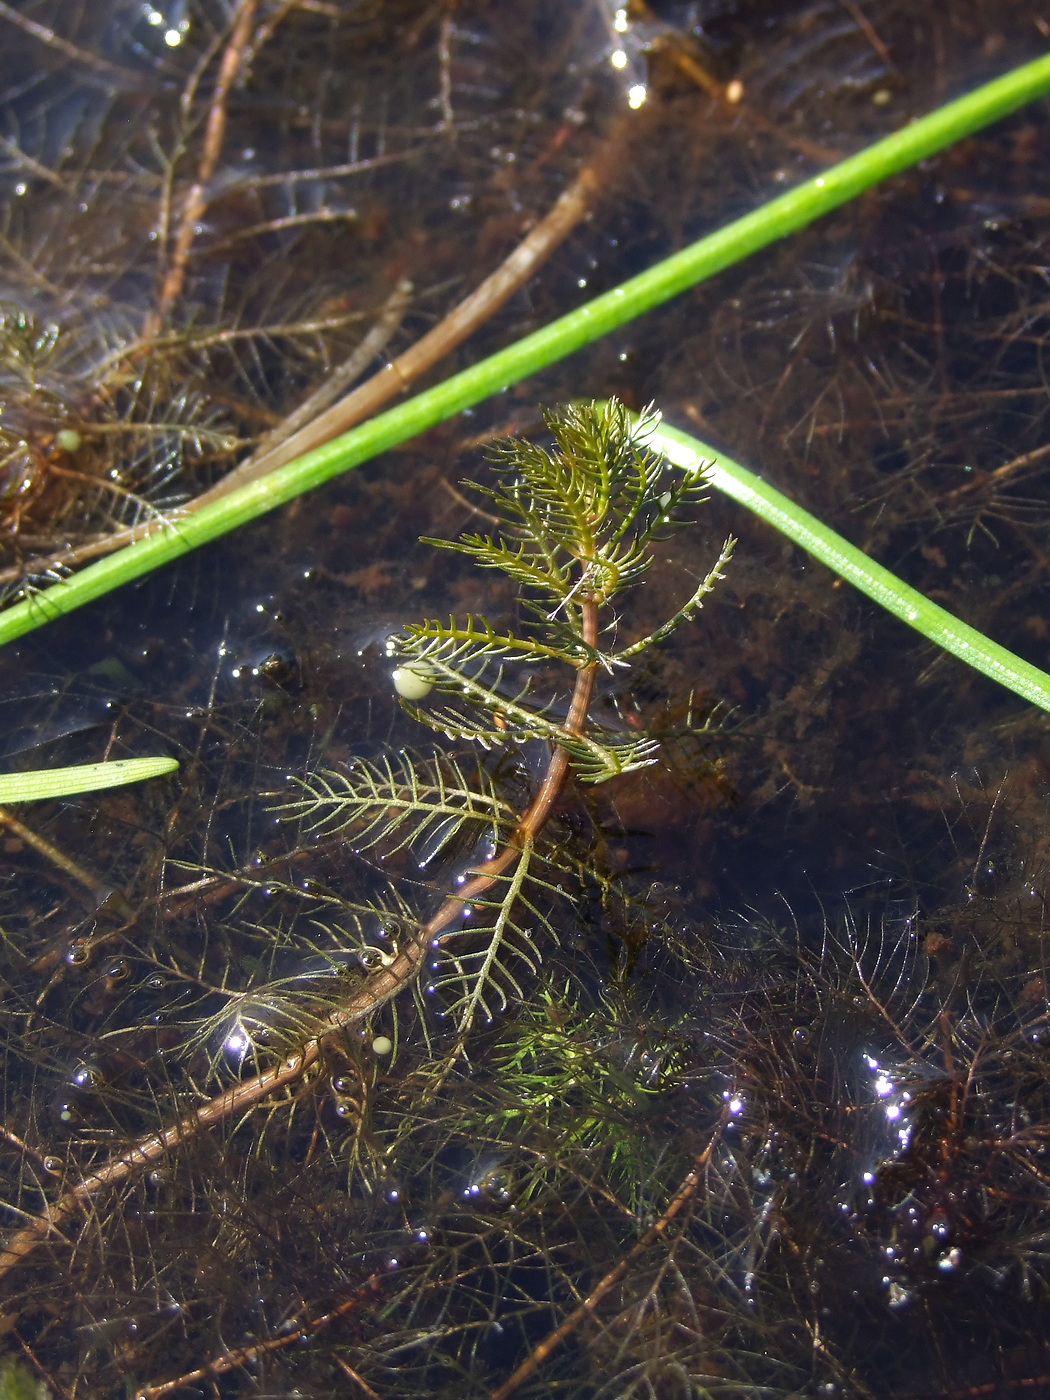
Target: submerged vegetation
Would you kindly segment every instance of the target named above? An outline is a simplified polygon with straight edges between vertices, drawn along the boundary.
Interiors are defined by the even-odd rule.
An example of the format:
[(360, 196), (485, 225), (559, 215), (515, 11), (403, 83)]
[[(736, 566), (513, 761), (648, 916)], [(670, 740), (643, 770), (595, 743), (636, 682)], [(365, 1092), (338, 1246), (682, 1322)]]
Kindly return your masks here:
[[(0, 1315), (0, 1392), (77, 1400), (249, 1395), (690, 1400), (945, 1400), (1050, 1390), (1047, 718), (916, 643), (786, 546), (638, 446), (613, 393), (724, 446), (929, 595), (1045, 666), (1046, 203), (1031, 188), (1050, 146), (1046, 109), (1038, 103), (509, 393), (140, 585), (3, 651), (1, 749), (13, 769), (173, 755), (177, 777), (0, 813)], [(5, 589), (32, 598), (80, 559), (268, 457), (371, 367), (394, 383), (430, 330), (542, 230), (547, 243), (468, 353), (471, 363), (1046, 47), (1045, 25), (1022, 0), (967, 0), (918, 12), (911, 0), (662, 0), (620, 8), (593, 0), (174, 0), (170, 3), (0, 4), (0, 532)], [(728, 533), (744, 541), (711, 595)], [(535, 402), (575, 404), (540, 421)]]
[[(607, 1132), (621, 1129), (662, 1082), (676, 1055), (669, 1042), (590, 1054), (575, 1048), (565, 1032), (579, 1020), (592, 1044), (604, 1019), (581, 1010), (588, 997), (573, 978), (556, 1003), (537, 985), (545, 946), (556, 945), (565, 910), (586, 891), (595, 908), (634, 918), (636, 899), (614, 888), (583, 828), (551, 838), (570, 779), (593, 786), (655, 763), (660, 743), (643, 728), (603, 723), (592, 714), (599, 678), (629, 694), (631, 668), (695, 616), (731, 554), (730, 542), (673, 615), (647, 633), (625, 638), (624, 595), (641, 584), (653, 563), (653, 547), (684, 522), (703, 491), (703, 476), (679, 474), (644, 447), (623, 406), (615, 401), (545, 415), (554, 448), (509, 441), (498, 450), (499, 484), (481, 489), (491, 532), (439, 543), (504, 576), (522, 591), (520, 620), (503, 628), (482, 615), (408, 625), (385, 639), (408, 713), (455, 742), (468, 741), (490, 758), (469, 764), (450, 751), (364, 755), (300, 780), (302, 796), (277, 808), (304, 831), (280, 858), (257, 859), (255, 872), (204, 872), (202, 884), (243, 894), (260, 887), (283, 911), (248, 923), (263, 961), (244, 987), (233, 987), (186, 962), (155, 956), (159, 988), (174, 976), (192, 996), (174, 1023), (156, 1014), (143, 1024), (112, 1025), (100, 1036), (105, 1045), (73, 1070), (74, 1093), (57, 1110), (71, 1138), (69, 1156), (49, 1159), (62, 1183), (0, 1249), (0, 1279), (27, 1268), (42, 1245), (151, 1171), (166, 1179), (170, 1162), (205, 1135), (248, 1133), (253, 1108), (270, 1116), (269, 1132), (324, 1134), (330, 1154), (371, 1197), (400, 1173), (406, 1127), (446, 1098), (443, 1087), (474, 1055), (472, 1031), (508, 1011), (521, 1019), (518, 1031), (489, 1048), (498, 1074), (529, 1094), (481, 1114), (476, 1130), (497, 1152), (478, 1161), (463, 1196), (509, 1207), (518, 1196), (543, 1198), (546, 1154), (538, 1152), (527, 1188), (508, 1154), (531, 1137), (543, 1116), (556, 1143), (554, 1107), (585, 1098), (553, 1160), (604, 1152)], [(616, 1143), (610, 1158), (630, 1202), (646, 1195), (647, 1154)], [(357, 886), (324, 886), (309, 870), (321, 853), (355, 860)], [(379, 1088), (376, 1064), (399, 1046), (407, 1089)], [(118, 957), (103, 976), (111, 989), (130, 975), (130, 960)], [(396, 997), (414, 990), (417, 1008), (409, 1036)], [(137, 1094), (121, 1103), (129, 1056), (138, 1063)], [(170, 1120), (163, 1126), (133, 1131), (150, 1105)], [(549, 1062), (557, 1095), (536, 1093), (537, 1077)], [(454, 892), (434, 903), (434, 889), (455, 869)], [(135, 937), (136, 913), (104, 941)], [(404, 1209), (404, 1190), (387, 1187), (387, 1199)], [(32, 1174), (18, 1185), (27, 1200), (36, 1184)], [(104, 1120), (111, 1126), (100, 1133), (76, 1130)], [(79, 962), (82, 945), (73, 944), (66, 962)], [(379, 1024), (389, 1006), (392, 1035)]]
[[(449, 738), (506, 754), (511, 771), (522, 766), (528, 745), (550, 745), (552, 753), (526, 809), (516, 818), (490, 781), (474, 792), (448, 758), (352, 763), (347, 770), (306, 781), (307, 799), (293, 806), (314, 830), (347, 832), (356, 850), (413, 851), (423, 870), (467, 832), (485, 832), (492, 853), (459, 877), (461, 889), (407, 941), (419, 943), (417, 952), (395, 945), (383, 961), (393, 969), (405, 958), (415, 973), (432, 948), (449, 950), (430, 988), (455, 987), (449, 1012), (461, 1033), (525, 997), (514, 963), (535, 976), (540, 958), (538, 940), (550, 921), (538, 903), (544, 890), (566, 897), (540, 841), (570, 775), (594, 785), (653, 763), (658, 743), (646, 733), (612, 729), (592, 717), (598, 675), (615, 678), (694, 616), (732, 552), (729, 543), (689, 598), (655, 630), (620, 646), (615, 612), (622, 595), (642, 581), (652, 562), (652, 544), (682, 522), (682, 512), (702, 488), (702, 477), (679, 475), (637, 441), (623, 406), (613, 400), (601, 408), (583, 406), (544, 416), (555, 441), (554, 451), (526, 442), (506, 443), (501, 454), (504, 480), (483, 492), (495, 533), (437, 542), (507, 576), (523, 590), (524, 625), (503, 631), (483, 616), (411, 624), (386, 643), (398, 663), (393, 675), (410, 715)], [(561, 667), (576, 677), (566, 702), (544, 691), (544, 673)], [(417, 703), (435, 689), (441, 702)]]

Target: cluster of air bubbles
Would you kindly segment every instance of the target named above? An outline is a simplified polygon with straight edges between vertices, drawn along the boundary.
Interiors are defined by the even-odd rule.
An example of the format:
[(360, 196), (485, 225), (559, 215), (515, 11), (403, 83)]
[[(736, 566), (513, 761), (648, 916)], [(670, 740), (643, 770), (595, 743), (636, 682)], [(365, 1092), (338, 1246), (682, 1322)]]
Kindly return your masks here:
[(87, 1089), (100, 1082), (100, 1073), (96, 1067), (87, 1063), (82, 1063), (76, 1067), (71, 1077), (72, 1082), (78, 1089)]
[(59, 1122), (64, 1128), (71, 1129), (78, 1127), (91, 1114), (97, 1093), (103, 1086), (105, 1077), (99, 1065), (89, 1061), (83, 1061), (75, 1065), (65, 1085), (65, 1094), (56, 1105), (55, 1111)]
[[(236, 1016), (225, 1029), (222, 1041), (223, 1052), (228, 1062), (239, 1069), (247, 1059), (253, 1057), (255, 1048), (252, 1031), (240, 1016)], [(260, 1028), (254, 1026), (256, 1036)]]
[(486, 1156), (478, 1160), (473, 1166), (461, 1191), (461, 1198), (465, 1201), (492, 1208), (503, 1209), (512, 1205), (516, 1183), (514, 1171), (503, 1157)]
[[(904, 1151), (909, 1146), (911, 1127), (907, 1114), (912, 1100), (912, 1093), (899, 1083), (892, 1070), (885, 1067), (872, 1055), (863, 1053), (862, 1062), (872, 1077), (871, 1085), (875, 1098), (882, 1108), (886, 1121), (896, 1139), (896, 1151)], [(867, 1184), (873, 1179), (871, 1171), (864, 1173), (863, 1178)]]
[(155, 7), (147, 1), (142, 6), (142, 13), (146, 22), (150, 27), (160, 33), (166, 46), (173, 49), (178, 47), (183, 43), (190, 28), (190, 22), (185, 13), (185, 4), (179, 3), (168, 6), (166, 12)]
[(644, 104), (647, 98), (644, 52), (654, 37), (646, 32), (651, 26), (632, 25), (626, 7), (618, 6), (613, 11), (610, 22), (612, 38), (608, 61), (615, 73), (625, 81), (625, 95), (629, 107), (635, 111)]
[(102, 977), (107, 990), (111, 991), (128, 978), (131, 970), (130, 964), (126, 958), (117, 958), (108, 963), (103, 969)]
[(888, 1271), (881, 1281), (889, 1290), (889, 1305), (899, 1309), (912, 1299), (912, 1289), (906, 1285), (913, 1270), (923, 1273), (934, 1268), (941, 1276), (956, 1273), (964, 1262), (963, 1252), (956, 1241), (956, 1230), (945, 1203), (937, 1200), (929, 1201), (910, 1193), (889, 1210), (890, 1242), (883, 1246), (882, 1253)]
[(726, 1110), (730, 1118), (738, 1118), (745, 1112), (746, 1102), (742, 1095), (730, 1088), (722, 1092)]
[(357, 1077), (351, 1074), (341, 1074), (333, 1077), (331, 1084), (333, 1107), (337, 1116), (344, 1119), (355, 1119), (359, 1111), (359, 1100), (360, 1082)]

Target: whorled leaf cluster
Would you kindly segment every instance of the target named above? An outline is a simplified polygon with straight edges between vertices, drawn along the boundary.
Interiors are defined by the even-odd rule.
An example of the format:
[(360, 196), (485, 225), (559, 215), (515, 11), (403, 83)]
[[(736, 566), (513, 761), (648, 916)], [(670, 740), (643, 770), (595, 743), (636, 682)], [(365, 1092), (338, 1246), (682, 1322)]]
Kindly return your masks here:
[(506, 674), (510, 665), (554, 663), (580, 671), (597, 670), (612, 676), (693, 617), (719, 577), (733, 547), (728, 541), (715, 564), (686, 601), (658, 630), (618, 646), (616, 614), (596, 620), (599, 610), (618, 606), (622, 595), (642, 580), (652, 561), (652, 545), (686, 522), (686, 512), (703, 497), (703, 478), (677, 475), (632, 437), (625, 407), (612, 399), (601, 406), (576, 405), (544, 416), (555, 441), (553, 451), (532, 442), (505, 443), (495, 454), (503, 478), (496, 487), (480, 487), (495, 533), (465, 535), (458, 541), (427, 541), (471, 557), (480, 567), (504, 572), (522, 588), (524, 615), (520, 631), (500, 632), (483, 618), (411, 624), (393, 641), (402, 667), (464, 704), (409, 706), (414, 717), (452, 738), (470, 739), (488, 748), (535, 739), (550, 740), (568, 751), (575, 773), (591, 783), (601, 782), (653, 761), (656, 745), (651, 739), (604, 726), (588, 714), (578, 733), (568, 733), (560, 715), (540, 698), (528, 671), (517, 681)]

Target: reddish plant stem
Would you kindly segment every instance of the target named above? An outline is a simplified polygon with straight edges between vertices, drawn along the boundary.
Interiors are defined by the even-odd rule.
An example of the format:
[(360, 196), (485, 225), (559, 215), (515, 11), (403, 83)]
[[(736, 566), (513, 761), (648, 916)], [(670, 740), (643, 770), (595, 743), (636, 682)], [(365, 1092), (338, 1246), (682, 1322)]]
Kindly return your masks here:
[[(107, 1189), (121, 1184), (208, 1130), (243, 1116), (271, 1096), (294, 1085), (321, 1060), (327, 1041), (370, 1015), (417, 980), (430, 950), (441, 942), (472, 902), (482, 898), (520, 857), (522, 847), (532, 841), (546, 823), (567, 779), (569, 767), (568, 752), (556, 745), (537, 795), (519, 820), (504, 848), (477, 868), (470, 880), (454, 895), (448, 897), (417, 935), (403, 942), (388, 964), (376, 970), (344, 1005), (331, 1013), (323, 1030), (275, 1066), (220, 1093), (163, 1130), (139, 1139), (65, 1192), (41, 1214), (16, 1231), (0, 1251), (0, 1280), (21, 1264), (48, 1236), (60, 1235), (63, 1226)], [(563, 731), (569, 738), (583, 734), (594, 690), (595, 665), (579, 669)], [(596, 602), (586, 599), (581, 605), (583, 640), (594, 649), (598, 639), (598, 610)]]
[(377, 1392), (341, 1357), (333, 1352), (332, 1357), (336, 1363), (343, 1371), (362, 1391), (369, 1400), (382, 1400)]
[(156, 307), (150, 312), (142, 331), (142, 340), (152, 339), (159, 331), (168, 313), (183, 291), (190, 249), (208, 202), (207, 188), (218, 166), (226, 130), (228, 97), (239, 71), (243, 55), (249, 41), (257, 7), (257, 0), (241, 0), (230, 38), (223, 53), (208, 112), (203, 147), (196, 178), (185, 198), (167, 270), (162, 282)]
[(135, 1394), (135, 1400), (156, 1400), (199, 1381), (212, 1379), (258, 1360), (261, 1356), (285, 1349), (319, 1332), (360, 1306), (367, 1295), (374, 1290), (377, 1280), (373, 1275), (348, 1298), (318, 1317), (305, 1320), (279, 1336), (231, 1350), (200, 1367), (167, 1381), (145, 1387)]

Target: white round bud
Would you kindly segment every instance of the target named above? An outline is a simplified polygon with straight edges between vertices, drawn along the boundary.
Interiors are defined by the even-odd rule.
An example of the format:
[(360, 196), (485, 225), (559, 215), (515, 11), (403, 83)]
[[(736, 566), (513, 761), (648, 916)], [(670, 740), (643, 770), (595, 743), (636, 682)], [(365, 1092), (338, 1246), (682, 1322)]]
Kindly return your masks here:
[(392, 673), (392, 680), (396, 692), (405, 699), (415, 701), (424, 699), (433, 688), (433, 683), (421, 669), (410, 664), (396, 668)]

